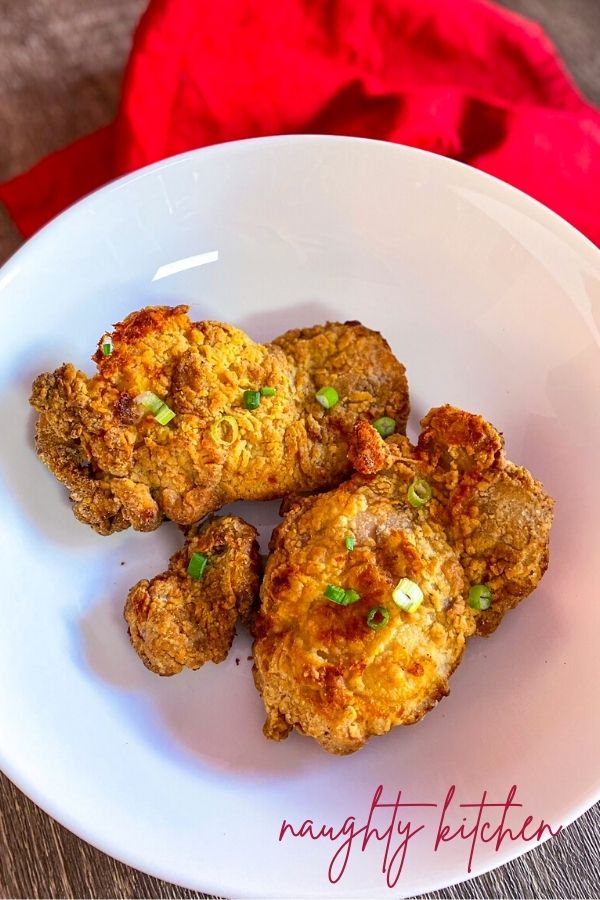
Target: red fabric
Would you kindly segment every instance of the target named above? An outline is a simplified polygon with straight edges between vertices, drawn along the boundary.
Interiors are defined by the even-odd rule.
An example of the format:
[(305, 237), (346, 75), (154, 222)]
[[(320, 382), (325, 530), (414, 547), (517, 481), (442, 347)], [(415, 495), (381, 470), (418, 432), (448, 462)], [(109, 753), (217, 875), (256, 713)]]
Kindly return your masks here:
[(460, 159), (510, 182), (551, 207), (600, 245), (600, 113), (582, 98), (567, 75), (551, 43), (537, 25), (483, 0), (196, 0), (152, 0), (136, 32), (116, 123), (43, 160), (27, 173), (0, 186), (0, 195), (24, 235), (29, 235), (68, 204), (113, 177), (181, 151), (238, 138), (283, 133), (329, 133), (368, 136), (421, 147)]

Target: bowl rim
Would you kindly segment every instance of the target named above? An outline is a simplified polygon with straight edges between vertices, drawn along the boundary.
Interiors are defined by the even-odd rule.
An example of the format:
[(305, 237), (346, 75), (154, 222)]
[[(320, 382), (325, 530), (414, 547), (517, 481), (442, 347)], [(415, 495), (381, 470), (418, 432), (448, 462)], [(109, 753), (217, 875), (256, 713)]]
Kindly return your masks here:
[(504, 192), (507, 201), (512, 200), (528, 207), (531, 213), (536, 212), (536, 220), (572, 246), (574, 250), (584, 254), (593, 264), (600, 265), (600, 248), (568, 221), (541, 202), (520, 189), (491, 174), (461, 161), (426, 150), (395, 142), (361, 137), (309, 133), (264, 136), (228, 141), (197, 148), (164, 158), (109, 181), (69, 205), (27, 239), (11, 255), (0, 268), (0, 292), (13, 277), (12, 267), (20, 262), (29, 251), (63, 224), (66, 220), (94, 203), (99, 194), (112, 192), (163, 170), (182, 164), (200, 156), (219, 155), (253, 148), (295, 145), (339, 144), (353, 147), (364, 146), (384, 147), (394, 153), (426, 158), (431, 165), (460, 172), (465, 176)]

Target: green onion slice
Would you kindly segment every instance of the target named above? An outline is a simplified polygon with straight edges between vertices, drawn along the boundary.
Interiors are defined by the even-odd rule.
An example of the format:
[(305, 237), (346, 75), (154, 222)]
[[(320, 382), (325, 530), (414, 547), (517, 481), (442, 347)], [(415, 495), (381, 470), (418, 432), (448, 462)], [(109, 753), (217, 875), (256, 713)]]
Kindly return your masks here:
[(136, 396), (136, 402), (143, 406), (146, 410), (154, 415), (158, 412), (164, 402), (154, 393), (150, 391), (146, 391)]
[(154, 415), (155, 419), (162, 425), (168, 424), (175, 416), (175, 412), (154, 393), (149, 390), (138, 395), (135, 399), (141, 405), (149, 412)]
[(347, 590), (337, 585), (329, 584), (324, 592), (324, 596), (331, 601), (339, 605), (347, 606), (356, 602), (360, 599), (360, 595), (355, 590)]
[(110, 356), (113, 351), (113, 341), (109, 334), (105, 334), (102, 339), (102, 343), (101, 344), (103, 356), (107, 357)]
[(386, 438), (394, 433), (396, 429), (396, 422), (393, 418), (387, 417), (381, 417), (373, 422), (373, 426), (382, 438)]
[(427, 481), (423, 479), (415, 479), (410, 485), (407, 492), (407, 498), (409, 503), (415, 508), (421, 508), (429, 502), (432, 496), (432, 491), (431, 487)]
[(339, 396), (336, 390), (329, 385), (318, 390), (315, 396), (317, 401), (326, 409), (331, 409), (339, 402)]
[(166, 425), (175, 417), (175, 413), (168, 405), (163, 402), (157, 413), (155, 414), (155, 418), (158, 423), (162, 425)]
[[(238, 424), (235, 418), (231, 415), (225, 415), (215, 421), (211, 427), (210, 432), (211, 436), (216, 443), (221, 444), (229, 445), (234, 443), (238, 436), (239, 432)], [(225, 436), (229, 432), (229, 439)]]
[(381, 628), (388, 624), (389, 620), (389, 611), (384, 607), (374, 607), (369, 611), (366, 622), (369, 628), (376, 629)]
[(245, 408), (249, 410), (253, 410), (257, 409), (260, 405), (261, 399), (261, 392), (257, 390), (245, 390), (243, 394), (243, 404)]
[(492, 605), (492, 593), (490, 589), (487, 585), (480, 584), (472, 585), (469, 591), (469, 606), (474, 609), (481, 610), (486, 610)]
[(277, 389), (273, 387), (267, 386), (260, 389), (260, 394), (264, 397), (271, 397), (276, 395)]
[(329, 584), (326, 588), (324, 592), (325, 597), (333, 602), (343, 605), (346, 593), (345, 589), (337, 585)]
[(355, 546), (355, 540), (354, 536), (350, 535), (348, 535), (345, 539), (345, 545), (347, 550), (349, 551), (353, 551)]
[(196, 580), (200, 580), (203, 576), (208, 560), (208, 559), (204, 554), (197, 552), (192, 554), (189, 562), (187, 572), (190, 577)]
[(422, 590), (415, 582), (407, 578), (402, 578), (394, 590), (392, 596), (393, 600), (400, 608), (409, 613), (415, 612), (423, 601), (424, 597)]

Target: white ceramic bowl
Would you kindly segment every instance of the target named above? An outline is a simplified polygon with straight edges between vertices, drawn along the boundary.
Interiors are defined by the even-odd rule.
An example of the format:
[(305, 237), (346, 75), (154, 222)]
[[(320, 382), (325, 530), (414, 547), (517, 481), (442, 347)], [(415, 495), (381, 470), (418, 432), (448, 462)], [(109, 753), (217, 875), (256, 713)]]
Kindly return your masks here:
[[(600, 795), (598, 703), (600, 610), (598, 594), (600, 252), (562, 220), (521, 193), (468, 167), (433, 155), (385, 143), (330, 137), (284, 137), (223, 145), (171, 159), (116, 182), (71, 208), (28, 243), (0, 272), (1, 485), (0, 764), (9, 777), (46, 811), (83, 838), (129, 864), (182, 885), (233, 896), (389, 896), (382, 870), (383, 846), (373, 838), (362, 853), (356, 838), (345, 873), (335, 886), (328, 881), (328, 863), (341, 842), (279, 837), (282, 820), (339, 826), (352, 814), (361, 828), (378, 784), (390, 802), (401, 789), (404, 801), (439, 805), (402, 811), (401, 819), (425, 826), (408, 844), (404, 868), (392, 895), (419, 893), (466, 878), (470, 842), (458, 838), (432, 850), (445, 796), (453, 784), (457, 793), (447, 816), (456, 825), (474, 812), (456, 804), (504, 800), (513, 784), (523, 805), (507, 819), (517, 829), (527, 814), (558, 827), (586, 810)], [(251, 681), (248, 637), (239, 636), (227, 663), (163, 680), (146, 671), (129, 646), (121, 611), (127, 588), (139, 578), (160, 571), (180, 537), (172, 525), (148, 536), (127, 532), (103, 539), (73, 519), (64, 491), (34, 456), (28, 394), (33, 376), (68, 359), (90, 370), (89, 356), (104, 329), (144, 304), (189, 302), (194, 317), (228, 320), (260, 339), (329, 319), (357, 319), (383, 332), (408, 369), (413, 409), (411, 434), (429, 407), (447, 402), (481, 413), (505, 433), (510, 458), (530, 468), (557, 500), (550, 569), (538, 590), (487, 640), (474, 638), (452, 682), (452, 694), (419, 724), (371, 741), (364, 750), (348, 758), (329, 757), (313, 742), (295, 735), (281, 745), (262, 737), (263, 709)], [(477, 841), (471, 873), (478, 874), (533, 846), (508, 840), (499, 848)], [(276, 503), (240, 507), (267, 535), (276, 519)]]

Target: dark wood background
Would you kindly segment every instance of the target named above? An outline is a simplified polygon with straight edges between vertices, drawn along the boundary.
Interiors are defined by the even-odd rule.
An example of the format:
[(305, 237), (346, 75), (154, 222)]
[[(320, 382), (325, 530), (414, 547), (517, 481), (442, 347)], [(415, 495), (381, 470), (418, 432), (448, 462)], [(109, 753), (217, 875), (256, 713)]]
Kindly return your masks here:
[[(145, 4), (143, 0), (0, 0), (0, 181), (22, 170), (44, 155), (110, 120), (116, 108), (122, 71), (135, 22)], [(72, 835), (33, 804), (5, 778), (0, 775), (0, 898), (195, 898), (209, 896), (176, 887), (143, 874), (112, 859)], [(446, 890), (425, 895), (432, 898), (596, 898), (600, 896), (600, 806), (596, 806), (566, 830), (561, 836), (487, 875)], [(600, 0), (506, 0), (505, 5), (538, 20), (553, 37), (585, 95), (600, 105)], [(4, 211), (0, 210), (0, 263), (17, 248), (21, 240)]]

